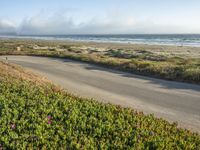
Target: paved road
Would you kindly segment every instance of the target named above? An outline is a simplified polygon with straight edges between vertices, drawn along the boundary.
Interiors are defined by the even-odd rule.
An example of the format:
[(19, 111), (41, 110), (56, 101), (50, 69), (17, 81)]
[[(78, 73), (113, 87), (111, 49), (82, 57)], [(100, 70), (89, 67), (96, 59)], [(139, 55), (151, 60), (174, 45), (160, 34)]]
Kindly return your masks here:
[[(44, 75), (57, 84), (65, 88), (69, 91), (74, 93), (85, 97), (94, 98), (100, 101), (112, 103), (127, 107), (131, 107), (145, 112), (146, 113), (154, 113), (158, 117), (162, 117), (170, 121), (178, 121), (181, 127), (185, 127), (194, 131), (200, 132), (200, 86), (196, 85), (183, 83), (173, 82), (150, 78), (111, 70), (84, 63), (77, 62), (65, 59), (44, 58), (40, 57), (20, 56), (7, 56), (9, 62), (15, 63), (39, 73)], [(0, 59), (5, 59), (6, 56), (0, 56)]]

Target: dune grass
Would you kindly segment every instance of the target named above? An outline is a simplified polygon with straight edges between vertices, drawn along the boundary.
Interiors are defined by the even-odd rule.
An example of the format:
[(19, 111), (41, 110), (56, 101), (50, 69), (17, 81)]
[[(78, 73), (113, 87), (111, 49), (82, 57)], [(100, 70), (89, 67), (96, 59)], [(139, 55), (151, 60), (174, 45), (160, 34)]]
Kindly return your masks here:
[[(157, 50), (160, 48), (158, 47), (150, 50), (151, 46), (145, 48), (141, 47), (137, 49), (119, 49), (115, 48), (111, 49), (108, 48), (103, 51), (98, 51), (98, 48), (94, 47), (94, 48), (89, 47), (85, 49), (81, 49), (80, 45), (73, 46), (75, 45), (70, 44), (36, 41), (21, 41), (9, 40), (7, 41), (0, 41), (0, 55), (22, 55), (41, 56), (54, 57), (67, 58), (71, 59), (100, 65), (104, 67), (125, 71), (137, 74), (149, 76), (159, 78), (170, 80), (189, 82), (191, 83), (200, 84), (200, 57), (198, 52), (196, 56), (191, 56), (188, 54), (190, 50), (191, 51), (195, 52), (200, 50), (192, 48), (188, 48), (190, 47), (180, 49), (173, 52), (173, 48), (178, 49), (175, 47), (170, 47), (170, 51), (168, 47), (159, 47), (164, 50)], [(21, 47), (21, 51), (17, 51), (17, 47)], [(34, 46), (35, 45), (40, 48), (35, 49)], [(183, 53), (180, 52), (183, 51)]]

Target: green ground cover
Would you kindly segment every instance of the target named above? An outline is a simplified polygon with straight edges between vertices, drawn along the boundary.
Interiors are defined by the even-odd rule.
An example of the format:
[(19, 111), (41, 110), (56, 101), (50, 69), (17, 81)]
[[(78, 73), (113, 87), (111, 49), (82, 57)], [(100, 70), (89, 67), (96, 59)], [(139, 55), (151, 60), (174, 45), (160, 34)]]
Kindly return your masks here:
[(74, 96), (47, 82), (40, 83), (40, 78), (34, 79), (36, 77), (18, 68), (4, 63), (0, 63), (0, 148), (7, 149), (138, 149), (136, 150), (145, 149), (191, 149), (198, 150), (200, 146), (200, 136), (185, 129), (178, 128), (176, 123), (172, 124), (162, 119), (158, 119), (151, 115), (146, 115), (128, 108), (121, 108), (121, 107), (109, 104), (103, 104), (93, 100), (89, 100)]

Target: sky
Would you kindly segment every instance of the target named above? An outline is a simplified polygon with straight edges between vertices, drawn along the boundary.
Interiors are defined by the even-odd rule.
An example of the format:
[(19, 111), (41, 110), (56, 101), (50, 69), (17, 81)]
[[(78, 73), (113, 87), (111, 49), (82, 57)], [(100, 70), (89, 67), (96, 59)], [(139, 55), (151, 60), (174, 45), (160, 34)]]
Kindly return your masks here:
[(200, 34), (200, 0), (0, 0), (0, 34), (36, 35), (50, 35), (57, 34), (55, 35), (66, 34), (172, 34), (176, 33), (193, 34)]

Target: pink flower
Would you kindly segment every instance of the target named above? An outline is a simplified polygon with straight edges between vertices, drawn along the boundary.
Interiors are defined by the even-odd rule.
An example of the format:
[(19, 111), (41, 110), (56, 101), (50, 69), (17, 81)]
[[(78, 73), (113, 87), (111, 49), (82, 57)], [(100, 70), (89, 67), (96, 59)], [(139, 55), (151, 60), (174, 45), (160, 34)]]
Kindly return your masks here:
[(50, 120), (53, 118), (50, 116), (46, 117)]
[(48, 124), (52, 124), (52, 122), (50, 121), (48, 121)]
[(12, 124), (11, 126), (11, 130), (12, 128), (13, 130), (16, 129), (16, 125), (14, 124)]

